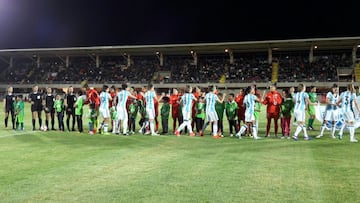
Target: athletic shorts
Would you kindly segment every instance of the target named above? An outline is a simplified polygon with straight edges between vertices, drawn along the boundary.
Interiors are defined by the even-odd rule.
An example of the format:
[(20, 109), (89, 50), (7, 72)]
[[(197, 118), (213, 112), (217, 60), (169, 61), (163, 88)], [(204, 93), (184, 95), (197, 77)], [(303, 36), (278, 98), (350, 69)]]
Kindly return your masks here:
[(42, 106), (35, 105), (31, 105), (31, 112), (39, 112), (43, 110)]
[(117, 116), (118, 120), (124, 120), (128, 119), (128, 114), (126, 108), (126, 107), (121, 106), (117, 106)]
[(294, 116), (297, 122), (305, 122), (305, 111), (297, 110), (294, 111)]
[(147, 114), (149, 119), (154, 119), (155, 117), (155, 109), (154, 108), (148, 109), (150, 108), (146, 108), (146, 112)]
[(330, 121), (337, 121), (338, 119), (338, 110), (327, 110), (325, 114), (325, 119), (323, 120)]
[(211, 121), (210, 122), (219, 120), (218, 117), (217, 113), (214, 111), (212, 112), (206, 112), (206, 115), (207, 121)]
[(346, 122), (354, 122), (355, 118), (354, 117), (354, 113), (351, 111), (346, 111), (348, 112), (343, 112), (343, 117)]
[(185, 121), (187, 121), (191, 120), (191, 112), (183, 110), (182, 109), (183, 120)]
[(110, 112), (108, 108), (101, 108), (99, 109), (101, 117), (104, 118), (109, 118), (110, 116)]
[(245, 122), (251, 122), (255, 121), (255, 117), (253, 113), (251, 113), (245, 112)]
[(279, 117), (279, 113), (267, 113), (267, 118), (270, 118), (279, 119), (280, 115)]

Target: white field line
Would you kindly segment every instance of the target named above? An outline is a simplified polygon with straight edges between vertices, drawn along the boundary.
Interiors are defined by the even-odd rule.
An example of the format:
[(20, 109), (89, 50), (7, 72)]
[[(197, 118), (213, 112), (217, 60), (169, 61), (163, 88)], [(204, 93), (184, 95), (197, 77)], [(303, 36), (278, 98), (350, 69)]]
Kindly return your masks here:
[(37, 132), (35, 131), (30, 131), (28, 132), (14, 132), (9, 134), (1, 135), (0, 138), (11, 137), (12, 136), (19, 135), (32, 134)]

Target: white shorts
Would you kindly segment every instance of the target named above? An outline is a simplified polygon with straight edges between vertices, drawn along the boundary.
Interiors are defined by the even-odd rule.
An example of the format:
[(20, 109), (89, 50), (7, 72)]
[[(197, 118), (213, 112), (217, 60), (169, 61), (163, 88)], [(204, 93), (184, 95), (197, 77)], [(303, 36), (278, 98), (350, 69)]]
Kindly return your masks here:
[(325, 114), (325, 116), (324, 120), (329, 121), (337, 121), (338, 119), (338, 110), (327, 110)]
[(206, 112), (206, 115), (207, 121), (211, 121), (210, 122), (219, 120), (218, 117), (217, 113), (216, 112), (216, 111), (212, 112)]
[(152, 109), (146, 108), (146, 112), (148, 116), (149, 119), (154, 119), (155, 117), (155, 110), (153, 107)]
[(128, 119), (128, 114), (125, 106), (125, 110), (124, 107), (120, 106), (118, 106), (117, 109), (117, 114), (118, 120), (124, 120)]
[(182, 110), (183, 119), (184, 121), (188, 121), (191, 120), (191, 112), (185, 111), (187, 110)]
[(305, 111), (297, 110), (294, 111), (294, 116), (297, 122), (305, 122)]
[(347, 122), (354, 122), (355, 121), (354, 114), (352, 111), (346, 111), (348, 112), (343, 112), (343, 117), (346, 123)]
[(102, 118), (109, 118), (110, 116), (110, 112), (108, 108), (104, 109), (105, 108), (100, 108), (99, 111)]
[(251, 122), (255, 121), (255, 117), (253, 113), (251, 113), (245, 112), (245, 122)]

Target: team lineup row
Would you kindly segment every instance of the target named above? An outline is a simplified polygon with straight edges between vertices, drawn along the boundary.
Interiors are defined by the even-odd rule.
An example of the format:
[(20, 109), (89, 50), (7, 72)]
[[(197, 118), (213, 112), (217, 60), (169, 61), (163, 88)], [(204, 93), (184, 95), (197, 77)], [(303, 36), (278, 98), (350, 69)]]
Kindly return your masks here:
[[(196, 136), (193, 130), (196, 125), (196, 134), (202, 136), (208, 124), (212, 124), (212, 137), (217, 138), (223, 137), (223, 118), (225, 112), (229, 125), (230, 136), (235, 135), (240, 138), (245, 134), (251, 134), (255, 139), (259, 139), (258, 132), (258, 124), (259, 112), (262, 104), (267, 106), (266, 116), (267, 120), (266, 133), (265, 137), (270, 137), (270, 128), (271, 120), (274, 120), (275, 136), (278, 136), (278, 121), (281, 117), (281, 133), (283, 138), (290, 138), (290, 124), (292, 115), (294, 115), (297, 127), (292, 137), (297, 140), (299, 132), (303, 131), (305, 140), (309, 139), (306, 129), (311, 130), (315, 115), (314, 106), (317, 102), (316, 87), (310, 87), (309, 93), (305, 92), (306, 87), (300, 84), (295, 94), (293, 87), (281, 94), (276, 90), (276, 86), (272, 85), (269, 92), (261, 94), (255, 86), (249, 86), (246, 90), (242, 90), (235, 96), (232, 92), (227, 96), (218, 91), (215, 86), (209, 86), (207, 94), (198, 87), (186, 87), (185, 93), (179, 93), (177, 89), (173, 89), (172, 95), (156, 95), (153, 84), (136, 91), (124, 84), (118, 89), (104, 85), (100, 94), (94, 89), (85, 84), (83, 89), (75, 94), (73, 89), (70, 85), (64, 98), (60, 95), (53, 95), (51, 88), (46, 88), (46, 94), (40, 93), (38, 86), (33, 86), (33, 91), (27, 100), (31, 103), (32, 121), (33, 130), (35, 130), (36, 117), (42, 130), (47, 129), (55, 130), (54, 124), (56, 115), (60, 130), (65, 131), (64, 117), (66, 113), (66, 126), (68, 131), (75, 131), (75, 121), (79, 131), (83, 133), (83, 105), (89, 104), (89, 111), (85, 114), (89, 121), (89, 133), (93, 134), (98, 131), (102, 133), (108, 133), (109, 123), (111, 123), (113, 133), (119, 134), (121, 130), (123, 135), (135, 133), (135, 122), (139, 113), (141, 117), (139, 123), (141, 132), (145, 134), (158, 135), (159, 124), (158, 119), (158, 112), (159, 102), (163, 102), (160, 112), (163, 134), (168, 134), (168, 123), (170, 112), (173, 120), (174, 135), (180, 136), (181, 132), (189, 130), (189, 136)], [(339, 95), (338, 88), (335, 84), (326, 97), (326, 112), (324, 116), (324, 121), (317, 138), (322, 137), (328, 121), (332, 121), (331, 137), (335, 138), (335, 124), (338, 119), (338, 108), (343, 108), (345, 123), (337, 136), (341, 139), (343, 130), (346, 126), (350, 132), (350, 141), (356, 142), (354, 135), (354, 117), (353, 108), (359, 109), (354, 91), (354, 87), (350, 84), (345, 92)], [(10, 114), (14, 129), (24, 130), (24, 102), (21, 94), (15, 97), (12, 87), (8, 87), (4, 100), (5, 120), (5, 127), (9, 126), (8, 121)], [(305, 111), (309, 112), (308, 128), (305, 127)], [(44, 109), (46, 117), (45, 125), (42, 124), (41, 113)], [(70, 119), (73, 123), (70, 129)], [(99, 118), (103, 119), (99, 124)]]

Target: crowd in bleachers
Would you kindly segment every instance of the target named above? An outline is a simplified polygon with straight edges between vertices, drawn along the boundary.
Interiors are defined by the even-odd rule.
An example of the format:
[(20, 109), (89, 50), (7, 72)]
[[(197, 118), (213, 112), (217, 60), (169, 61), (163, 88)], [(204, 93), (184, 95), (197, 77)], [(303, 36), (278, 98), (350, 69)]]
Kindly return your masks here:
[[(272, 64), (268, 62), (267, 54), (238, 54), (234, 56), (234, 61), (230, 65), (229, 55), (199, 55), (196, 63), (191, 55), (187, 56), (168, 56), (164, 55), (164, 62), (161, 67), (157, 56), (132, 56), (130, 66), (125, 56), (101, 56), (98, 67), (94, 56), (76, 57), (71, 57), (67, 68), (64, 61), (57, 57), (50, 58), (42, 57), (38, 65), (36, 58), (14, 58), (14, 62), (12, 68), (7, 64), (1, 63), (1, 81), (5, 83), (20, 83), (24, 84), (37, 83), (69, 83), (87, 80), (96, 83), (115, 83), (119, 82), (146, 83), (150, 81), (154, 82), (177, 83), (196, 83), (219, 82), (222, 78), (229, 82), (266, 82), (271, 80), (272, 74)], [(332, 82), (338, 80), (337, 67), (352, 67), (351, 54), (337, 53), (326, 54), (314, 56), (314, 60), (310, 63), (308, 54), (274, 54), (273, 59), (279, 60), (279, 71), (278, 80), (286, 82), (311, 81), (325, 81)], [(169, 71), (172, 75), (168, 78), (157, 78), (156, 71)]]

